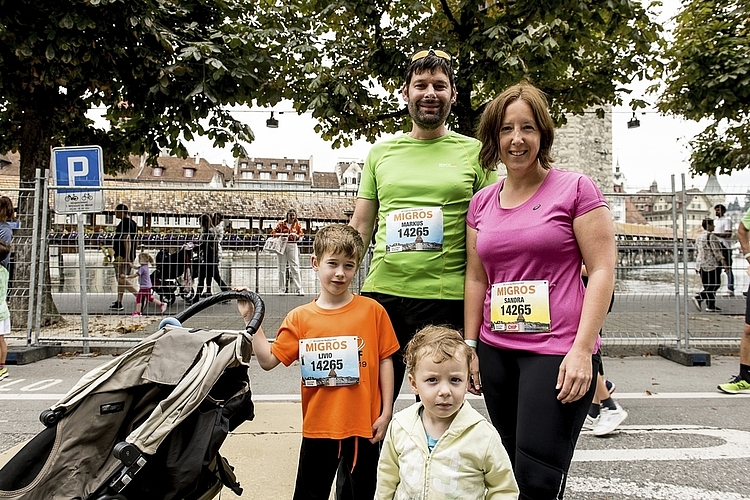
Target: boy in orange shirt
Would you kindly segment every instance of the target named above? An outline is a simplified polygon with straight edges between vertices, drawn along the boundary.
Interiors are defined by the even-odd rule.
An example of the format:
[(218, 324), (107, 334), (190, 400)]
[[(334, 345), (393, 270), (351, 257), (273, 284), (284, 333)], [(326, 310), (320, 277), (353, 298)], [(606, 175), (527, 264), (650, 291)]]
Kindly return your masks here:
[[(261, 367), (267, 371), (282, 363), (287, 366), (298, 360), (302, 374), (301, 388), (303, 419), (302, 441), (293, 500), (328, 499), (337, 469), (348, 477), (338, 479), (336, 497), (365, 500), (374, 498), (380, 442), (384, 436), (392, 415), (393, 385), (393, 367), (391, 355), (400, 348), (386, 310), (373, 299), (352, 294), (348, 289), (366, 248), (358, 232), (348, 225), (334, 224), (322, 228), (315, 237), (312, 264), (321, 284), (321, 292), (316, 300), (296, 308), (287, 315), (279, 329), (275, 342), (271, 346), (261, 330), (252, 338), (253, 349)], [(247, 323), (252, 317), (252, 307), (249, 302), (239, 300), (238, 309)]]

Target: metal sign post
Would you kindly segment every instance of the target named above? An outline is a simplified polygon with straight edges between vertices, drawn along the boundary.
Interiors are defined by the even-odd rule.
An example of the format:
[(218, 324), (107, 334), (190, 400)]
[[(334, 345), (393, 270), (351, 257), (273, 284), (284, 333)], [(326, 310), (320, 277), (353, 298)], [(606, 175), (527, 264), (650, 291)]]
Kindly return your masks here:
[(56, 188), (54, 200), (55, 212), (63, 214), (76, 214), (78, 233), (78, 246), (81, 294), (81, 306), (83, 345), (83, 354), (89, 354), (88, 331), (88, 310), (85, 253), (85, 231), (82, 214), (102, 212), (104, 208), (104, 198), (102, 189), (103, 181), (103, 155), (101, 146), (83, 146), (54, 148), (52, 152), (54, 181)]

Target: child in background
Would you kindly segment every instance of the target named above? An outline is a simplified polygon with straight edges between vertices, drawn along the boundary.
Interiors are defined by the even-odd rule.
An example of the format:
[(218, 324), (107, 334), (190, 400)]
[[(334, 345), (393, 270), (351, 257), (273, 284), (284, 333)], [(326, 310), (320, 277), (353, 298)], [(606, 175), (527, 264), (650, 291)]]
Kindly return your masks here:
[[(341, 476), (337, 480), (336, 499), (372, 500), (375, 492), (379, 444), (385, 433), (392, 414), (393, 368), (391, 356), (399, 347), (394, 331), (385, 309), (372, 299), (351, 294), (349, 287), (365, 251), (365, 246), (357, 230), (347, 225), (333, 224), (319, 230), (314, 241), (314, 253), (310, 260), (320, 282), (321, 290), (317, 299), (292, 310), (283, 321), (274, 343), (270, 345), (261, 329), (253, 336), (252, 345), (257, 360), (264, 370), (269, 370), (281, 363), (287, 366), (299, 360), (302, 374), (301, 392), (303, 419), (302, 440), (293, 500), (328, 500), (337, 468)], [(247, 324), (252, 316), (252, 305), (246, 301), (238, 301), (238, 309)]]
[(139, 283), (139, 291), (135, 294), (136, 300), (135, 312), (130, 316), (135, 317), (140, 317), (143, 305), (148, 301), (153, 303), (160, 308), (161, 314), (164, 314), (167, 304), (160, 301), (154, 297), (152, 290), (152, 284), (150, 274), (149, 264), (154, 265), (155, 263), (152, 257), (147, 252), (141, 252), (138, 258), (139, 266), (134, 274), (128, 276), (129, 278), (138, 277)]
[(518, 490), (509, 458), (495, 428), (464, 400), (468, 387), (472, 350), (464, 341), (460, 333), (448, 327), (430, 325), (417, 332), (406, 348), (405, 358), (409, 383), (421, 401), (397, 413), (388, 428), (379, 462), (376, 498), (380, 500), (426, 498), (474, 500), (481, 499), (518, 499)]
[[(0, 381), (8, 376), (8, 371), (5, 365), (8, 350), (4, 335), (11, 333), (11, 325), (9, 309), (7, 303), (7, 297), (9, 278), (9, 273), (5, 266), (0, 265)], [(10, 244), (0, 239), (0, 262), (7, 258), (11, 250)]]

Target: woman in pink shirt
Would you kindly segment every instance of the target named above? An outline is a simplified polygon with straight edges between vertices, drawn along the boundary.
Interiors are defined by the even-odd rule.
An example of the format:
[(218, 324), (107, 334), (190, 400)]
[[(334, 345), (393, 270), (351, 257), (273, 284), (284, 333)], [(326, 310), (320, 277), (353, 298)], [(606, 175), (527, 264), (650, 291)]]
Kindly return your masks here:
[[(594, 394), (594, 381), (600, 362), (599, 337), (613, 289), (616, 254), (613, 224), (608, 206), (597, 186), (585, 175), (552, 168), (551, 151), (555, 128), (543, 92), (524, 82), (507, 90), (489, 104), (481, 119), (477, 137), (484, 143), (479, 155), (483, 168), (492, 169), (501, 161), (507, 168), (507, 177), (477, 193), (471, 200), (467, 217), (467, 266), (465, 286), (465, 340), (477, 352), (472, 364), (471, 392), (484, 394), (488, 412), (513, 463), (521, 499), (561, 499), (576, 442)], [(588, 288), (584, 288), (580, 272), (584, 261), (589, 275)]]

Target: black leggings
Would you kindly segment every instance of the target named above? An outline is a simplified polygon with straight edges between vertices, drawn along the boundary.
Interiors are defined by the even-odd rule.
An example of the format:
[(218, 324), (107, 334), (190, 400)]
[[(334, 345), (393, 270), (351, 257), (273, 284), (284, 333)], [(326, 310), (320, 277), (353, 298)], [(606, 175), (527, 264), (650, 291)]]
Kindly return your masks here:
[(302, 438), (295, 489), (293, 500), (329, 500), (335, 473), (344, 474), (346, 478), (338, 477), (335, 498), (339, 500), (373, 500), (375, 492), (380, 443), (371, 444), (368, 439), (361, 437), (351, 437), (342, 440), (309, 438)]
[(398, 397), (405, 373), (404, 356), (406, 345), (416, 332), (428, 325), (445, 325), (463, 332), (464, 312), (464, 300), (422, 299), (399, 297), (381, 293), (371, 292), (363, 292), (362, 295), (373, 298), (383, 306), (387, 313), (394, 329), (400, 348), (392, 357), (394, 376), (394, 402)]
[[(579, 434), (595, 392), (596, 376), (592, 377), (591, 387), (584, 397), (574, 402), (564, 404), (556, 399), (559, 391), (555, 388), (559, 367), (564, 357), (560, 355), (541, 355), (520, 351), (511, 351), (495, 348), (480, 341), (478, 347), (481, 381), (487, 410), (493, 425), (498, 431), (511, 461), (519, 488), (521, 500), (558, 500), (563, 498), (567, 474)], [(592, 376), (599, 371), (600, 358), (598, 354), (592, 356)]]

